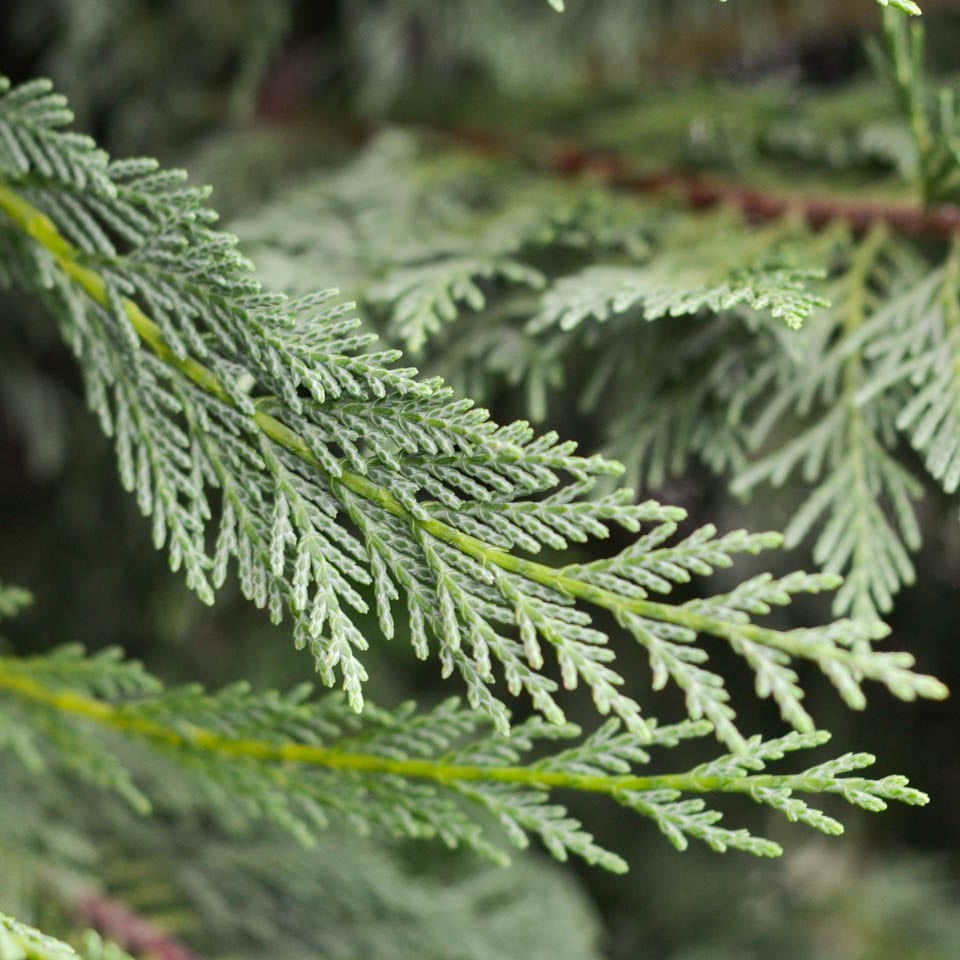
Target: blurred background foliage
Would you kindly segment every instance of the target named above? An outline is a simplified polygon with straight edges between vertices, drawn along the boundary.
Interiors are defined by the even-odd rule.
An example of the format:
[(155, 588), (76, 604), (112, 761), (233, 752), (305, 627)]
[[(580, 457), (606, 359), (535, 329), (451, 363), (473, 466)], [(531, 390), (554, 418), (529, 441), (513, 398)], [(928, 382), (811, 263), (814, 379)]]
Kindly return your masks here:
[[(448, 151), (466, 163), (491, 130), (529, 160), (546, 143), (625, 153), (642, 168), (712, 172), (762, 186), (801, 182), (808, 193), (905, 196), (917, 162), (889, 91), (873, 79), (864, 42), (879, 29), (874, 0), (730, 0), (570, 0), (562, 17), (541, 0), (339, 0), (321, 4), (273, 0), (16, 0), (4, 6), (0, 65), (15, 80), (46, 73), (71, 100), (81, 126), (116, 154), (147, 153), (187, 167), (196, 180), (214, 184), (214, 202), (273, 284), (287, 288), (337, 285), (362, 300), (366, 321), (404, 340), (369, 291), (381, 264), (357, 236), (375, 237), (398, 198), (397, 150)], [(957, 705), (902, 704), (878, 698), (866, 715), (848, 714), (813, 676), (805, 677), (815, 713), (838, 737), (870, 747), (884, 768), (902, 770), (935, 799), (927, 810), (889, 811), (879, 822), (858, 822), (841, 842), (792, 844), (784, 862), (760, 863), (693, 850), (678, 856), (650, 826), (610, 814), (587, 818), (634, 866), (627, 879), (562, 869), (532, 854), (505, 872), (430, 848), (331, 836), (311, 852), (270, 837), (225, 837), (171, 803), (163, 821), (148, 824), (98, 798), (88, 822), (45, 841), (70, 868), (55, 875), (35, 863), (0, 863), (0, 909), (68, 929), (79, 920), (56, 894), (92, 883), (212, 957), (299, 957), (441, 960), (481, 957), (848, 960), (960, 957), (960, 767), (953, 761)], [(244, 676), (282, 687), (303, 679), (303, 664), (265, 621), (240, 602), (201, 607), (150, 544), (148, 527), (118, 486), (110, 447), (84, 410), (77, 373), (53, 326), (30, 302), (5, 296), (0, 337), (0, 577), (31, 589), (37, 603), (6, 631), (19, 653), (77, 640), (93, 650), (117, 643), (169, 680), (221, 683)], [(500, 418), (533, 415), (593, 450), (606, 412), (577, 406), (571, 383), (590, 374), (590, 344), (573, 338), (560, 357), (541, 356), (494, 327), (431, 342), (419, 362), (485, 399)], [(918, 652), (925, 668), (950, 682), (960, 666), (955, 627), (960, 538), (955, 506), (942, 498), (924, 505), (938, 531), (917, 559), (918, 584), (902, 594), (891, 621), (901, 646)], [(704, 468), (691, 464), (679, 478), (649, 477), (654, 493), (726, 528), (775, 524), (777, 501), (745, 509)], [(438, 677), (397, 642), (370, 649), (371, 699), (384, 704), (442, 695)], [(958, 70), (960, 11), (950, 0), (925, 0), (931, 62), (940, 74)], [(0, 805), (0, 833), (31, 830), (30, 815), (55, 812), (63, 798), (11, 779)], [(589, 182), (602, 215), (579, 255), (586, 260), (602, 235), (630, 243), (630, 212), (621, 198)], [(509, 209), (568, 188), (516, 176)], [(745, 726), (776, 730), (768, 707), (756, 705)], [(475, 224), (463, 247), (487, 237)], [(311, 183), (312, 207), (295, 191)], [(624, 668), (643, 673), (639, 655)], [(350, 176), (360, 199), (350, 207)], [(621, 336), (611, 324), (596, 336)]]

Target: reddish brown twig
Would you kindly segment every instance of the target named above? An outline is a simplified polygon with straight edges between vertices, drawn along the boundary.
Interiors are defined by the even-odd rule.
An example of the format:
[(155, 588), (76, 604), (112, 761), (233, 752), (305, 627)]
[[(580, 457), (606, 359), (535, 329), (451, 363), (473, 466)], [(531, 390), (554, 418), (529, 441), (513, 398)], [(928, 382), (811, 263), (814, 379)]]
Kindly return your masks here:
[(621, 158), (614, 154), (595, 154), (565, 149), (548, 158), (548, 166), (558, 173), (567, 176), (589, 174), (599, 178), (613, 188), (646, 194), (675, 193), (683, 197), (690, 206), (697, 209), (722, 204), (734, 207), (750, 220), (772, 220), (791, 213), (800, 216), (812, 227), (819, 228), (836, 221), (844, 221), (860, 232), (876, 221), (885, 222), (898, 231), (909, 235), (948, 236), (960, 229), (960, 207), (949, 205), (926, 208), (910, 204), (854, 201), (842, 198), (814, 198), (798, 194), (780, 193), (750, 188), (736, 183), (665, 171), (649, 174), (635, 174), (630, 172)]
[(133, 954), (148, 956), (154, 960), (201, 960), (200, 956), (149, 921), (121, 903), (101, 893), (91, 891), (74, 900), (73, 908), (82, 921)]
[(719, 205), (731, 205), (751, 221), (770, 221), (789, 214), (800, 216), (812, 227), (819, 228), (836, 221), (843, 221), (859, 232), (878, 221), (886, 223), (899, 232), (914, 236), (947, 237), (960, 230), (960, 206), (946, 205), (927, 208), (914, 204), (857, 201), (843, 198), (821, 198), (756, 189), (734, 182), (687, 173), (668, 171), (638, 173), (633, 171), (623, 154), (612, 151), (587, 149), (577, 146), (563, 146), (541, 151), (524, 148), (488, 131), (458, 130), (452, 135), (457, 142), (484, 152), (516, 155), (539, 171), (566, 177), (589, 176), (611, 188), (639, 194), (677, 194), (696, 210)]

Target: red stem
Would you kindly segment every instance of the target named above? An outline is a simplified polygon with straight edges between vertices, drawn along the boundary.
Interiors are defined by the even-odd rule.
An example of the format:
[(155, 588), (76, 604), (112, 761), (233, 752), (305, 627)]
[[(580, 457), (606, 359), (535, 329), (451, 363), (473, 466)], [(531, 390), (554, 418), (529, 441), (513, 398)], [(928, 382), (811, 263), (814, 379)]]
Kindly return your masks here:
[(198, 955), (152, 923), (121, 903), (101, 893), (93, 892), (84, 895), (75, 902), (74, 908), (82, 920), (131, 953), (147, 955), (156, 960), (203, 960)]

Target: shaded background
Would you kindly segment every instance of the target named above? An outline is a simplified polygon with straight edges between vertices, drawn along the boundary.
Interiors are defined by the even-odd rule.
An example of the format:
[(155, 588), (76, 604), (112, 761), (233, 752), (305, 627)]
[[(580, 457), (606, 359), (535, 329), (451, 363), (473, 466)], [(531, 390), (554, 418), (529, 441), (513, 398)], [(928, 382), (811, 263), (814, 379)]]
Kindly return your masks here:
[[(14, 81), (47, 73), (70, 98), (82, 127), (116, 155), (152, 153), (215, 186), (214, 202), (229, 224), (255, 221), (260, 205), (318, 169), (336, 170), (391, 124), (445, 131), (484, 130), (534, 143), (536, 133), (584, 148), (613, 147), (661, 167), (716, 170), (751, 183), (754, 176), (808, 176), (830, 188), (900, 191), (894, 105), (871, 81), (863, 41), (880, 27), (876, 3), (779, 0), (567, 0), (568, 13), (558, 17), (543, 0), (343, 0), (321, 4), (240, 0), (62, 2), (26, 0), (5, 5), (0, 66)], [(756, 828), (786, 844), (788, 856), (774, 865), (696, 850), (677, 855), (649, 824), (606, 807), (575, 806), (602, 841), (626, 855), (634, 872), (625, 880), (574, 867), (579, 890), (563, 888), (560, 912), (576, 901), (584, 942), (552, 946), (576, 956), (683, 960), (764, 957), (811, 960), (960, 957), (960, 820), (951, 799), (960, 794), (960, 769), (954, 759), (957, 705), (901, 704), (877, 691), (865, 716), (851, 714), (813, 673), (805, 677), (813, 713), (841, 744), (877, 752), (880, 770), (904, 772), (935, 799), (928, 809), (891, 810), (876, 820), (844, 813), (848, 835), (828, 844), (757, 812)], [(148, 527), (117, 481), (111, 448), (83, 407), (79, 377), (49, 318), (25, 301), (5, 295), (0, 305), (0, 577), (31, 588), (37, 601), (11, 631), (19, 653), (74, 639), (94, 649), (117, 643), (170, 681), (198, 680), (216, 685), (244, 676), (284, 687), (307, 677), (310, 666), (266, 619), (234, 595), (210, 611), (193, 598), (150, 544)], [(960, 540), (955, 503), (927, 503), (928, 542), (918, 559), (918, 585), (902, 593), (891, 621), (899, 646), (916, 652), (922, 668), (951, 682), (960, 665), (956, 636)], [(368, 911), (336, 913), (337, 938), (308, 941), (332, 957), (444, 956), (444, 944), (401, 944), (395, 934), (404, 917), (383, 905), (400, 874), (383, 875), (380, 893), (358, 892)], [(531, 955), (517, 931), (549, 929), (548, 897), (529, 897), (547, 875), (522, 869), (488, 883), (492, 892), (454, 922), (449, 938), (486, 928), (509, 907), (518, 911), (502, 955)], [(664, 490), (643, 491), (687, 506), (698, 524), (712, 519), (725, 528), (782, 523), (783, 501), (741, 508), (706, 473), (694, 473)], [(434, 667), (416, 663), (402, 639), (372, 649), (370, 697), (390, 705), (411, 694), (428, 701), (445, 693)], [(328, 860), (354, 857), (358, 870), (382, 870), (387, 855), (437, 891), (452, 874), (468, 879), (490, 873), (432, 851), (403, 848), (366, 861), (358, 845), (331, 838)], [(231, 955), (248, 955), (251, 932), (219, 926), (201, 883), (182, 880), (187, 838), (150, 853), (178, 878), (180, 911), (201, 917), (186, 936), (234, 938)], [(764, 125), (787, 89), (810, 88), (819, 129), (806, 156), (764, 139)], [(941, 74), (957, 69), (960, 11), (949, 1), (925, 0), (931, 62)], [(543, 422), (592, 450), (598, 424), (573, 410), (559, 388), (546, 397)], [(732, 685), (745, 728), (777, 730), (769, 707), (751, 703), (750, 681), (732, 665)], [(893, 132), (876, 153), (850, 162), (849, 142), (860, 124), (882, 122)], [(526, 414), (526, 398), (498, 380), (485, 396), (499, 419)], [(118, 871), (109, 883), (136, 901), (143, 883)], [(243, 895), (291, 902), (270, 878)], [(424, 362), (454, 380), (463, 375), (439, 351)], [(361, 936), (374, 915), (387, 917), (376, 945)], [(280, 927), (310, 926), (307, 900)], [(345, 282), (316, 265), (316, 287)], [(210, 861), (241, 856), (210, 841)], [(640, 655), (623, 669), (642, 675)], [(236, 863), (210, 875), (243, 873)], [(436, 925), (422, 910), (417, 922)]]

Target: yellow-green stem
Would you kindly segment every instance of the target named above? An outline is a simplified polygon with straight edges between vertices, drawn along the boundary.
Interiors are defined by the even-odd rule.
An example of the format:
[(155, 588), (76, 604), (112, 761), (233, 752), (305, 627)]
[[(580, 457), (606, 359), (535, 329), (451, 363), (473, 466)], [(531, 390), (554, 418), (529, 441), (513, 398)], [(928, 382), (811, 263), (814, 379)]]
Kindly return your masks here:
[(565, 789), (613, 795), (627, 791), (672, 790), (696, 793), (748, 793), (760, 787), (776, 788), (787, 785), (808, 792), (824, 792), (836, 784), (828, 778), (804, 778), (801, 785), (794, 776), (755, 775), (736, 777), (689, 774), (669, 774), (649, 776), (623, 775), (589, 775), (539, 769), (535, 767), (452, 764), (442, 760), (400, 759), (300, 743), (280, 743), (248, 738), (232, 738), (195, 725), (177, 724), (176, 729), (138, 715), (136, 706), (115, 705), (71, 691), (50, 689), (20, 670), (16, 660), (0, 660), (0, 689), (29, 702), (91, 722), (126, 735), (141, 738), (163, 747), (282, 764), (289, 763), (331, 770), (426, 780), (441, 784), (476, 781), (498, 782), (543, 789)]

